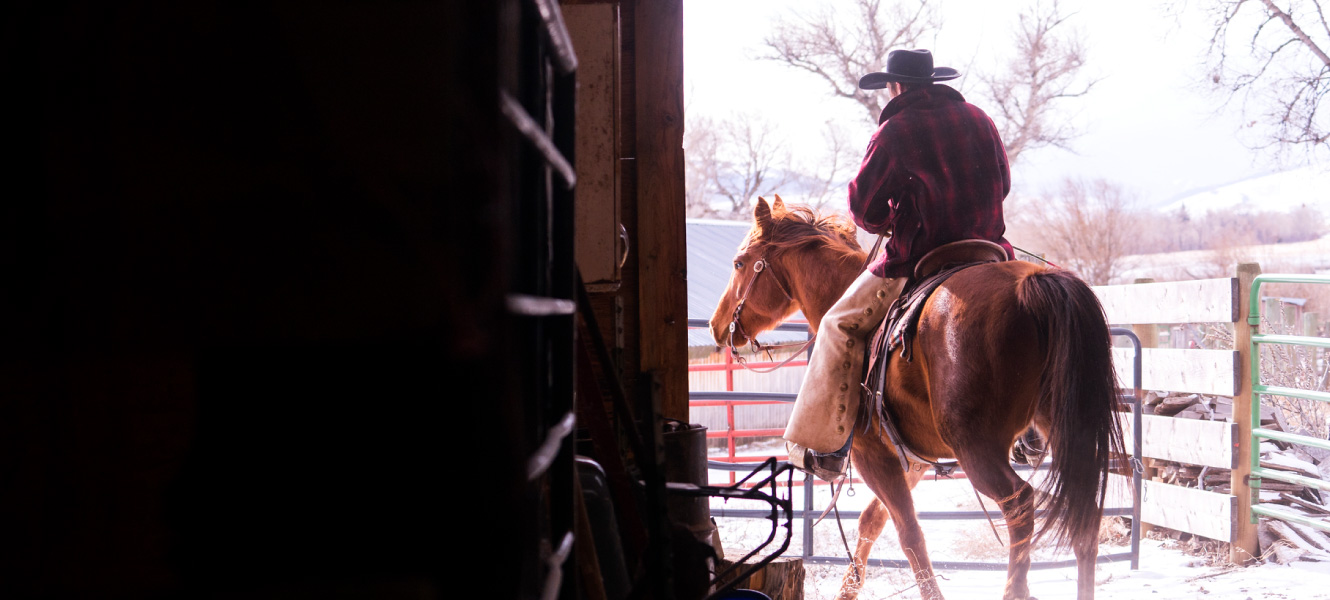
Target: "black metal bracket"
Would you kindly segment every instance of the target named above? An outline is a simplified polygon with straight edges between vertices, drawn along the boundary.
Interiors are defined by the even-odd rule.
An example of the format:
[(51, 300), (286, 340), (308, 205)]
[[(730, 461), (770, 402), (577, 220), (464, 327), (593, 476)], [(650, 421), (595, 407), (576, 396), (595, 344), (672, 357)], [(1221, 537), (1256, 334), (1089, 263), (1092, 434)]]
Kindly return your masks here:
[[(717, 570), (712, 585), (735, 572), (744, 563), (760, 553), (776, 541), (778, 530), (783, 523), (785, 534), (780, 546), (712, 592), (705, 600), (711, 600), (733, 589), (743, 580), (773, 561), (788, 549), (792, 538), (793, 511), (791, 497), (781, 498), (778, 493), (781, 474), (785, 476), (785, 486), (787, 490), (792, 489), (794, 468), (787, 462), (777, 461), (774, 457), (766, 460), (732, 486), (702, 486), (680, 483), (667, 483), (666, 488), (667, 493), (692, 497), (705, 497), (763, 501), (770, 507), (768, 514), (772, 529), (766, 540), (725, 570)], [(746, 487), (764, 469), (770, 473)]]

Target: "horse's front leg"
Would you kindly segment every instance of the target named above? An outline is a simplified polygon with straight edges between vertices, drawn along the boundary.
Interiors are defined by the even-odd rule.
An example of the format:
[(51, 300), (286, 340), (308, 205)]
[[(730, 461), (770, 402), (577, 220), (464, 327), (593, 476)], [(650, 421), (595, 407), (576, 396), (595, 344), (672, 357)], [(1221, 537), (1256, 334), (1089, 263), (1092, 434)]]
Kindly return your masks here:
[(922, 600), (943, 600), (943, 596), (937, 584), (927, 550), (923, 534), (914, 508), (911, 489), (922, 479), (923, 471), (904, 472), (894, 455), (888, 455), (892, 459), (875, 462), (872, 467), (873, 473), (861, 468), (865, 481), (892, 516), (898, 535), (900, 546), (910, 564), (919, 588)]
[(858, 522), (858, 540), (853, 558), (853, 563), (844, 577), (837, 600), (854, 600), (858, 595), (866, 577), (866, 562), (873, 546), (890, 518), (889, 510), (876, 497), (863, 512), (860, 516)]
[[(867, 560), (876, 541), (880, 536), (890, 518), (890, 512), (879, 499), (875, 498), (858, 519), (858, 540), (853, 557), (853, 562), (843, 579), (843, 582), (836, 600), (855, 600), (866, 578)], [(907, 476), (909, 486), (912, 490), (922, 478), (923, 471), (911, 471)]]

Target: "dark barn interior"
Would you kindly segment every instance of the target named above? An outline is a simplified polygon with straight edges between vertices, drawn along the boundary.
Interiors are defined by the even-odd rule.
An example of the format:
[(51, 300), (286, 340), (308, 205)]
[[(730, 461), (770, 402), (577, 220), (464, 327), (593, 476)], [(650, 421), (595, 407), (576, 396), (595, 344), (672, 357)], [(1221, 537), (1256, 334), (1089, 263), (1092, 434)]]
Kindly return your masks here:
[[(579, 128), (577, 69), (554, 0), (505, 0), (492, 2), (18, 2), (5, 21), (3, 70), (10, 109), (5, 125), (0, 354), (0, 597), (542, 597), (550, 585), (562, 598), (593, 597), (583, 536), (560, 563), (560, 543), (578, 527), (573, 452), (597, 455), (613, 479), (647, 482), (616, 501), (641, 520), (659, 505), (659, 418), (686, 418), (680, 2), (572, 2), (606, 9), (614, 39), (604, 155), (613, 183), (585, 200), (554, 154), (571, 161)], [(666, 525), (647, 518), (623, 532), (636, 597), (673, 597)], [(613, 276), (580, 284), (573, 253), (603, 237), (619, 260)], [(575, 205), (611, 208), (622, 231), (581, 230)], [(599, 434), (586, 431), (586, 410), (598, 419)], [(575, 412), (577, 428), (558, 434)]]

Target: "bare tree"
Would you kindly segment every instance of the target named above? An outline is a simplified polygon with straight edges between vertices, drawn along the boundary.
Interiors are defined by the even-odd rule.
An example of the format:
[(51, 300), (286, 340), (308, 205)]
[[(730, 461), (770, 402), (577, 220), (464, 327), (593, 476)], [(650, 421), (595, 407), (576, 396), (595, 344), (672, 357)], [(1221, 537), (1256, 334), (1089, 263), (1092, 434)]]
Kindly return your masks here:
[(1219, 208), (1196, 214), (1189, 213), (1185, 205), (1170, 211), (1157, 213), (1141, 223), (1133, 243), (1137, 248), (1134, 253), (1143, 254), (1201, 250), (1213, 250), (1225, 255), (1233, 254), (1232, 248), (1273, 244), (1302, 242), (1318, 239), (1325, 234), (1325, 218), (1318, 209), (1305, 205), (1284, 211), (1271, 210), (1255, 211), (1235, 207)]
[(1243, 262), (1255, 262), (1254, 258), (1250, 253), (1249, 247), (1239, 242), (1230, 241), (1227, 236), (1220, 236), (1220, 240), (1210, 245), (1210, 249), (1202, 255), (1200, 260), (1185, 266), (1181, 270), (1183, 275), (1190, 279), (1202, 279), (1226, 277), (1231, 277), (1236, 271), (1237, 265)]
[(848, 182), (860, 164), (862, 150), (854, 147), (847, 141), (848, 136), (843, 128), (828, 120), (823, 133), (825, 151), (816, 166), (803, 169), (799, 175), (799, 191), (803, 192), (803, 203), (817, 211), (839, 202), (839, 209), (844, 210), (846, 206)]
[(740, 113), (723, 122), (719, 129), (722, 136), (722, 145), (727, 159), (721, 163), (721, 172), (713, 182), (720, 195), (729, 200), (731, 207), (730, 216), (747, 217), (752, 211), (752, 201), (760, 192), (775, 191), (790, 180), (792, 173), (791, 155), (776, 134), (776, 129), (770, 121), (749, 113)]
[[(855, 101), (863, 108), (870, 123), (875, 123), (887, 100), (884, 90), (860, 90), (856, 83), (864, 74), (884, 70), (889, 50), (917, 47), (937, 33), (942, 23), (935, 4), (927, 0), (901, 0), (895, 4), (876, 0), (854, 0), (854, 19), (838, 18), (830, 7), (808, 16), (778, 21), (774, 33), (765, 39), (767, 58), (812, 74), (826, 83), (834, 95)], [(1010, 160), (1014, 162), (1023, 151), (1049, 146), (1065, 148), (1080, 132), (1059, 112), (1064, 100), (1086, 95), (1097, 81), (1081, 77), (1087, 54), (1078, 33), (1067, 22), (1072, 15), (1063, 13), (1057, 1), (1039, 1), (1022, 13), (1014, 36), (1015, 54), (1001, 74), (980, 76), (995, 109), (991, 114), (1000, 130)]]
[(1122, 257), (1136, 252), (1131, 246), (1138, 217), (1130, 197), (1120, 185), (1103, 179), (1090, 180), (1065, 179), (1057, 195), (1040, 203), (1046, 209), (1037, 215), (1026, 213), (1025, 218), (1033, 219), (1041, 246), (1052, 261), (1077, 272), (1092, 285), (1107, 284), (1116, 279), (1122, 267)]
[(685, 159), (685, 199), (687, 216), (694, 218), (710, 218), (720, 216), (711, 203), (717, 192), (713, 185), (719, 175), (720, 162), (719, 158), (720, 146), (715, 123), (709, 117), (697, 116), (688, 112), (683, 144)]
[(1020, 14), (1018, 26), (1013, 34), (1015, 54), (1000, 73), (979, 75), (995, 110), (993, 115), (1002, 137), (1009, 160), (1013, 162), (1025, 151), (1050, 146), (1067, 149), (1070, 142), (1081, 133), (1059, 110), (1063, 100), (1085, 96), (1098, 80), (1086, 80), (1080, 75), (1086, 63), (1086, 52), (1080, 32), (1070, 26), (1067, 21), (1074, 15), (1063, 13), (1057, 0), (1051, 2), (1037, 1)]
[(749, 218), (753, 199), (760, 193), (774, 192), (795, 179), (791, 156), (773, 123), (751, 113), (739, 113), (720, 121), (704, 117), (692, 117), (685, 133), (685, 184), (688, 215), (692, 217)]
[(1326, 146), (1330, 138), (1330, 126), (1319, 112), (1319, 106), (1330, 90), (1330, 25), (1320, 0), (1288, 0), (1278, 3), (1273, 0), (1209, 0), (1207, 5), (1214, 30), (1209, 46), (1211, 83), (1231, 100), (1239, 97), (1247, 115), (1268, 129), (1260, 145), (1280, 151), (1295, 148), (1313, 150)]
[(941, 24), (935, 4), (927, 0), (903, 0), (885, 3), (881, 0), (854, 0), (854, 17), (847, 23), (829, 6), (824, 5), (819, 12), (776, 22), (773, 33), (764, 40), (769, 53), (764, 57), (815, 75), (829, 85), (834, 95), (852, 100), (864, 108), (870, 123), (876, 123), (887, 98), (883, 90), (862, 90), (858, 88), (859, 78), (868, 73), (884, 70), (888, 52), (893, 49), (919, 47), (921, 41), (935, 35)]

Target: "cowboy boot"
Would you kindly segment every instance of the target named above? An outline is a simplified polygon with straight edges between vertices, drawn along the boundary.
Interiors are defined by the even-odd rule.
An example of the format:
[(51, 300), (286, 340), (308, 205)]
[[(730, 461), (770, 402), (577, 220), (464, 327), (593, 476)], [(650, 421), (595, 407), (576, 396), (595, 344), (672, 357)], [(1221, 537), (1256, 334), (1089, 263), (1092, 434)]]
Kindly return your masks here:
[(791, 465), (801, 471), (812, 474), (825, 481), (834, 483), (844, 478), (848, 470), (849, 459), (848, 455), (853, 439), (852, 434), (842, 449), (831, 453), (820, 453), (792, 442), (787, 441), (787, 451)]

